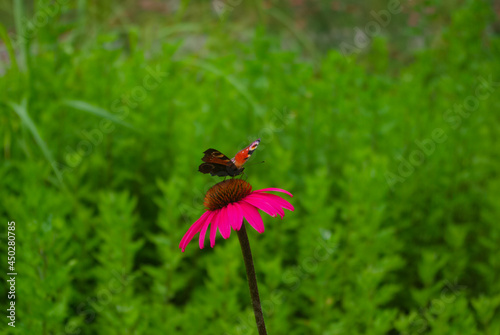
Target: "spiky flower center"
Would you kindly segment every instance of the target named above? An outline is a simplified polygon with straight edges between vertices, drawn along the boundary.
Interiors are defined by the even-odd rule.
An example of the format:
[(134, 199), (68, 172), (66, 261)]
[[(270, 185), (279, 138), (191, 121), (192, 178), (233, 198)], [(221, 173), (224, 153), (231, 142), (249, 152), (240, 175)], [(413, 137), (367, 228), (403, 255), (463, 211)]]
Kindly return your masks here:
[(229, 203), (238, 202), (251, 193), (252, 187), (249, 183), (241, 179), (229, 179), (216, 184), (207, 191), (204, 201), (204, 205), (207, 209), (211, 211), (226, 207)]

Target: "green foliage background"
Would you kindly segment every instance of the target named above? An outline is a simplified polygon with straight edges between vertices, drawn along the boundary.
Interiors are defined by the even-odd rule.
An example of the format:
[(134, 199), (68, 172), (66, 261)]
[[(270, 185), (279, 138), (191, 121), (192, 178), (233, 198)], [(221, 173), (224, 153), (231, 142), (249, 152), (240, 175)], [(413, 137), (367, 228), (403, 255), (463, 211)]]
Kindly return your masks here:
[[(279, 187), (292, 191), (294, 210), (281, 220), (265, 216), (266, 233), (249, 232), (269, 334), (500, 334), (500, 153), (500, 42), (496, 28), (498, 15), (487, 1), (467, 1), (453, 6), (442, 2), (417, 3), (414, 12), (421, 13), (432, 7), (438, 12), (423, 17), (422, 26), (405, 27), (406, 10), (359, 52), (346, 57), (338, 46), (313, 40), (332, 23), (323, 15), (249, 1), (236, 6), (221, 19), (213, 13), (210, 3), (195, 4), (182, 0), (173, 15), (153, 12), (144, 17), (131, 3), (66, 2), (33, 32), (25, 21), (48, 6), (44, 1), (29, 5), (16, 1), (3, 7), (11, 16), (0, 26), (3, 51), (0, 84), (0, 135), (2, 155), (0, 170), (1, 255), (7, 254), (7, 221), (16, 221), (16, 329), (6, 326), (7, 284), (1, 280), (2, 334), (256, 334), (240, 248), (234, 233), (227, 241), (218, 236), (215, 248), (198, 249), (196, 238), (182, 254), (177, 245), (189, 226), (203, 213), (203, 195), (219, 179), (196, 172), (203, 151), (211, 146), (231, 155), (258, 137), (263, 139), (252, 160), (267, 162), (245, 169), (253, 188)], [(406, 37), (425, 36), (425, 47), (405, 49)], [(346, 25), (363, 27), (371, 18), (353, 15)], [(388, 7), (383, 1), (364, 5), (363, 13)], [(2, 256), (2, 279), (7, 271), (7, 257)], [(469, 106), (470, 112), (456, 109), (456, 104)], [(305, 29), (300, 24), (297, 13), (304, 14)], [(483, 80), (494, 83), (477, 91)], [(318, 1), (316, 9), (334, 5)]]

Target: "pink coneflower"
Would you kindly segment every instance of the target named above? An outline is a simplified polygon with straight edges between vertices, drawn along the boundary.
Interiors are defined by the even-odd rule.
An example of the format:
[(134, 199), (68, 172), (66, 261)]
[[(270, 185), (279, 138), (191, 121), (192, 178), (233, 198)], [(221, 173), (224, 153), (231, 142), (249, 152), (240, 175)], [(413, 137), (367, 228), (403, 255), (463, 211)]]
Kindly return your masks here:
[(214, 247), (217, 228), (225, 240), (230, 236), (231, 228), (237, 232), (245, 264), (251, 299), (259, 335), (267, 335), (260, 299), (251, 250), (243, 219), (246, 219), (251, 226), (260, 233), (264, 233), (264, 226), (259, 209), (274, 217), (279, 214), (283, 219), (284, 213), (283, 208), (293, 211), (294, 207), (287, 201), (276, 195), (265, 193), (271, 191), (282, 192), (292, 196), (288, 191), (276, 188), (270, 188), (254, 191), (249, 183), (240, 179), (230, 179), (219, 183), (210, 188), (206, 194), (204, 204), (207, 210), (188, 230), (180, 242), (179, 247), (184, 252), (187, 245), (199, 231), (199, 245), (202, 250), (204, 246), (204, 241), (209, 225), (211, 247)]
[(184, 252), (187, 245), (199, 231), (199, 245), (201, 249), (204, 247), (204, 241), (209, 225), (210, 227), (210, 246), (214, 248), (217, 228), (225, 240), (230, 236), (231, 228), (238, 232), (241, 228), (243, 223), (243, 217), (259, 233), (264, 233), (264, 225), (258, 209), (274, 217), (279, 214), (282, 219), (285, 214), (283, 208), (293, 211), (294, 207), (287, 201), (276, 195), (267, 193), (271, 191), (282, 192), (292, 196), (290, 192), (277, 188), (269, 188), (258, 190), (252, 192), (252, 186), (247, 182), (241, 179), (230, 179), (219, 183), (210, 188), (206, 194), (204, 204), (207, 210), (188, 230), (180, 242), (179, 247)]

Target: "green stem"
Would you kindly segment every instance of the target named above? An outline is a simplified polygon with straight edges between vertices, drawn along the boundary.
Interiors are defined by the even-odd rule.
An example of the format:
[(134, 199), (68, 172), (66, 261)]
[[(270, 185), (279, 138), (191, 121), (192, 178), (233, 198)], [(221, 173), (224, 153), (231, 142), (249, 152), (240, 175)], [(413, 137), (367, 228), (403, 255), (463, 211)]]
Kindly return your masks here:
[(237, 232), (240, 243), (243, 256), (245, 264), (250, 293), (256, 322), (259, 334), (260, 335), (267, 335), (259, 294), (255, 271), (253, 263), (253, 260), (249, 242), (244, 222), (243, 222), (240, 230)]

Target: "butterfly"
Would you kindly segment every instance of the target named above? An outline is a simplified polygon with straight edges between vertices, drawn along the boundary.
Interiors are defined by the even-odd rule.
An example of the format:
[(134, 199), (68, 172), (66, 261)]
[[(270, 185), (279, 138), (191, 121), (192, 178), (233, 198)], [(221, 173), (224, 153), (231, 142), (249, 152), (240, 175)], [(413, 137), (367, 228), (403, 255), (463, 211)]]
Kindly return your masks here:
[(203, 163), (199, 166), (199, 171), (205, 174), (209, 173), (213, 176), (229, 176), (233, 177), (243, 173), (244, 168), (242, 167), (252, 154), (260, 143), (260, 139), (258, 139), (250, 144), (250, 145), (237, 153), (234, 158), (230, 159), (219, 151), (214, 149), (208, 149), (204, 152), (204, 156), (202, 159)]

